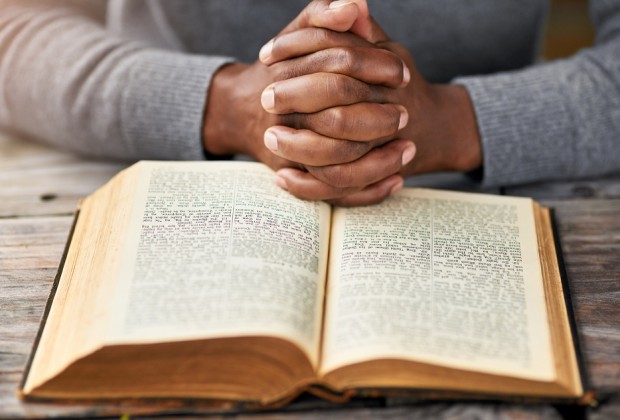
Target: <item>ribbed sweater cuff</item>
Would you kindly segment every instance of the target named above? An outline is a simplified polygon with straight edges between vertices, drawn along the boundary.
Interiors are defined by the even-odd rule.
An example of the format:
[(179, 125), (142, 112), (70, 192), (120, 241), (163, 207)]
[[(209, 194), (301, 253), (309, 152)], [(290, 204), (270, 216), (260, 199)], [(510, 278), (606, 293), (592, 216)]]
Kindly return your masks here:
[(129, 145), (131, 155), (127, 158), (142, 159), (201, 160), (205, 158), (202, 142), (202, 133), (203, 117), (208, 88), (212, 77), (219, 67), (234, 60), (226, 57), (208, 57), (158, 50), (145, 50), (138, 53), (129, 73), (129, 79), (122, 96), (120, 113), (121, 117), (121, 131), (125, 141)]
[(451, 83), (464, 85), (472, 98), (482, 142), (483, 158), (483, 185), (488, 186), (511, 185), (570, 176), (575, 157), (572, 127), (576, 124), (571, 119), (571, 114), (563, 93), (561, 76), (552, 73), (553, 68), (540, 67), (525, 71), (506, 73), (500, 75), (476, 77), (465, 77), (456, 79)]

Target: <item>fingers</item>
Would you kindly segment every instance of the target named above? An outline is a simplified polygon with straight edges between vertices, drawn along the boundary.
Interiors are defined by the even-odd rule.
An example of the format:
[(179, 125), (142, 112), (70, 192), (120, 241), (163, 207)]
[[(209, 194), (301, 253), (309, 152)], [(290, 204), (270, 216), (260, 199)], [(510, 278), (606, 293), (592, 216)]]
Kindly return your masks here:
[[(307, 167), (308, 172), (290, 168), (281, 169), (278, 173), (277, 184), (297, 197), (309, 200), (339, 200), (349, 196), (353, 196), (352, 201), (343, 200), (353, 206), (357, 199), (367, 203), (385, 198), (389, 191), (396, 184), (391, 184), (389, 189), (383, 182), (390, 178), (394, 180), (398, 172), (408, 163), (412, 160), (415, 154), (415, 146), (410, 141), (402, 140), (395, 140), (381, 147), (376, 148), (359, 159), (353, 162), (343, 164), (319, 167)], [(380, 194), (373, 189), (379, 186), (384, 194)]]
[(336, 206), (345, 207), (368, 205), (377, 204), (385, 200), (388, 196), (393, 195), (402, 189), (404, 182), (403, 177), (395, 175), (370, 186), (369, 186), (359, 191), (340, 198), (328, 200), (329, 203)]
[(303, 129), (297, 130), (283, 126), (275, 126), (270, 128), (265, 132), (264, 143), (274, 154), (287, 160), (310, 166), (326, 166), (355, 161), (367, 153), (375, 146), (374, 142), (352, 141), (335, 139), (319, 135), (313, 131)]
[(316, 73), (277, 82), (270, 85), (264, 90), (261, 96), (261, 104), (266, 111), (275, 114), (286, 114), (298, 112), (309, 113), (320, 111), (324, 109), (340, 105), (348, 105), (360, 102), (366, 102), (380, 98), (379, 87), (374, 87), (347, 76), (337, 74), (321, 73)]
[(337, 106), (344, 106), (362, 102), (373, 102), (378, 103), (393, 102), (389, 100), (396, 96), (395, 92), (391, 89), (380, 86), (370, 85), (348, 76), (329, 73), (315, 73), (273, 83), (266, 87), (261, 94), (261, 104), (266, 111), (273, 114), (311, 113)]
[(318, 180), (308, 173), (300, 170), (289, 168), (278, 170), (277, 174), (276, 183), (282, 188), (287, 190), (296, 197), (308, 200), (325, 200), (335, 205), (344, 206), (354, 206), (375, 204), (381, 202), (390, 195), (401, 189), (403, 184), (403, 179), (398, 175), (394, 175), (364, 188), (337, 188), (324, 183)]
[[(339, 0), (330, 4), (330, 9), (335, 10), (342, 7), (348, 6), (350, 2), (354, 2), (359, 9), (357, 17), (349, 29), (351, 32), (372, 43), (376, 43), (389, 40), (387, 35), (370, 14), (367, 2), (367, 0)], [(327, 26), (322, 26), (327, 28)]]
[[(340, 44), (335, 43), (325, 48), (308, 51), (321, 46), (320, 41), (315, 45), (293, 44), (290, 49), (286, 44), (282, 48), (279, 44), (275, 45), (270, 59), (275, 61), (271, 66), (275, 80), (281, 81), (314, 73), (334, 73), (348, 76), (366, 83), (394, 88), (404, 87), (410, 82), (409, 70), (400, 57), (386, 49), (356, 46), (352, 44)], [(301, 52), (307, 54), (275, 63), (281, 58), (287, 58)], [(343, 35), (350, 36), (350, 34), (336, 34), (339, 36)]]
[(411, 142), (407, 140), (399, 139), (390, 142), (382, 146), (374, 148), (356, 161), (333, 165), (323, 166), (307, 166), (307, 171), (320, 181), (337, 188), (364, 187), (375, 183), (389, 176), (397, 173), (414, 158), (416, 150), (415, 145)]
[(392, 175), (392, 176), (360, 190), (340, 198), (336, 198), (326, 201), (335, 206), (345, 207), (362, 206), (366, 206), (372, 204), (377, 204), (381, 202), (391, 195), (395, 194), (403, 188), (404, 182), (403, 178), (398, 175)]
[(320, 135), (336, 139), (359, 141), (369, 141), (387, 139), (393, 139), (401, 129), (407, 125), (409, 117), (406, 108), (400, 105), (392, 104), (359, 103), (347, 106), (333, 107), (319, 112), (308, 114), (289, 114), (281, 117), (281, 124), (299, 129), (309, 129)]
[(327, 0), (315, 0), (308, 5), (281, 33), (285, 33), (308, 27), (313, 27), (324, 28), (340, 32), (345, 32), (349, 31), (370, 42), (374, 43), (387, 40), (388, 38), (386, 34), (370, 15), (366, 0), (339, 0), (335, 1)]
[[(315, 27), (324, 28), (340, 32), (345, 32), (350, 30), (356, 24), (356, 20), (361, 19), (368, 21), (369, 14), (366, 0), (342, 1), (320, 0), (314, 0), (290, 23), (280, 33), (291, 32), (302, 28)], [(359, 33), (360, 26), (363, 31), (370, 32), (367, 28), (371, 23), (364, 22), (356, 25), (356, 34), (360, 35)]]
[(315, 27), (325, 28), (341, 32), (345, 32), (351, 29), (360, 14), (360, 8), (353, 2), (344, 3), (338, 2), (330, 7), (331, 0), (314, 0), (306, 6), (298, 16), (283, 29), (280, 33), (285, 33), (295, 31), (302, 28)]
[(342, 33), (320, 28), (303, 28), (293, 32), (278, 35), (263, 46), (259, 52), (259, 58), (264, 64), (269, 65), (282, 60), (305, 55), (325, 49), (343, 46), (352, 47), (359, 47), (376, 48), (376, 46), (353, 34), (348, 32)]

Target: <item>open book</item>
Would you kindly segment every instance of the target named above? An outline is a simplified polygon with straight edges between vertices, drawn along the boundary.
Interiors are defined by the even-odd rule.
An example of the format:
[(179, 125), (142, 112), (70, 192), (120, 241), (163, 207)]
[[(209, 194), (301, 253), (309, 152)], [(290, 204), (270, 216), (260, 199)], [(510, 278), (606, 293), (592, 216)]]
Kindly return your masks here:
[(379, 205), (356, 208), (333, 208), (324, 203), (298, 200), (273, 184), (273, 172), (261, 164), (236, 162), (141, 162), (127, 169), (82, 202), (42, 330), (20, 392), (25, 399), (190, 398), (251, 402), (260, 405), (278, 405), (305, 391), (325, 396), (378, 395), (395, 391), (445, 391), (498, 398), (515, 396), (578, 400), (584, 393), (548, 212), (530, 199), (408, 188)]

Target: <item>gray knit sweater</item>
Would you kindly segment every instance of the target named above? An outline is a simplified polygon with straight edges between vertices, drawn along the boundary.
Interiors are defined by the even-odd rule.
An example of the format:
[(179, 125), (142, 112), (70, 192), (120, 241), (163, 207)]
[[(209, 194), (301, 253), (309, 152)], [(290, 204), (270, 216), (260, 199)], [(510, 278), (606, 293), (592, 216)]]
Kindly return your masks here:
[[(49, 0), (0, 0), (0, 124), (26, 135), (88, 155), (126, 159), (204, 159), (201, 138), (202, 117), (211, 76), (222, 64), (235, 60), (254, 61), (259, 48), (305, 7), (307, 0)], [(590, 9), (597, 33), (596, 45), (565, 60), (535, 65), (548, 8), (546, 0), (408, 0), (370, 0), (371, 12), (392, 37), (408, 47), (424, 76), (432, 81), (464, 84), (472, 96), (483, 143), (485, 185), (505, 185), (551, 179), (597, 176), (620, 170), (620, 0), (591, 0)]]

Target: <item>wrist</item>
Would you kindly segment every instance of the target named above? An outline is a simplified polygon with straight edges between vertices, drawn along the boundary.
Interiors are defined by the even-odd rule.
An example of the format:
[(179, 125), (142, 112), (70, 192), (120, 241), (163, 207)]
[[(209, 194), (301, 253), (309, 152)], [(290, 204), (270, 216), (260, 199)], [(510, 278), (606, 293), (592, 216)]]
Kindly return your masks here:
[(227, 155), (247, 152), (240, 141), (239, 133), (234, 131), (240, 128), (239, 111), (234, 108), (235, 96), (238, 92), (238, 78), (248, 65), (236, 63), (222, 66), (213, 76), (209, 89), (204, 113), (202, 137), (204, 150), (212, 155)]
[(403, 137), (414, 141), (417, 147), (416, 156), (411, 163), (404, 168), (402, 173), (406, 176), (422, 173), (444, 171), (471, 171), (481, 166), (482, 162), (481, 143), (473, 105), (466, 89), (460, 85), (438, 84), (425, 84), (418, 90), (418, 94), (410, 97), (416, 98), (409, 107), (414, 123), (409, 125), (402, 133)]
[(439, 96), (440, 109), (444, 119), (443, 123), (447, 130), (446, 137), (451, 140), (450, 159), (447, 163), (449, 170), (465, 172), (479, 168), (482, 164), (482, 156), (481, 141), (476, 119), (474, 107), (468, 92), (465, 87), (458, 85), (446, 84), (437, 86), (437, 92)]

